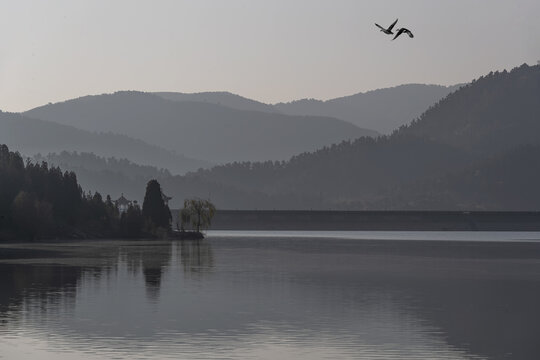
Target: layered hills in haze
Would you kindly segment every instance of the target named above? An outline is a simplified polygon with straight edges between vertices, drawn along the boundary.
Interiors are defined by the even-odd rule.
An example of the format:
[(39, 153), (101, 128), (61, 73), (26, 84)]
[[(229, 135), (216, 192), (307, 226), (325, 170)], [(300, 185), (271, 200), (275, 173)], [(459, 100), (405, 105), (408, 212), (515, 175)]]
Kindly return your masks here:
[[(258, 128), (260, 133), (244, 139), (240, 146), (244, 149), (254, 149), (254, 153), (212, 168), (200, 169), (182, 176), (158, 169), (163, 166), (142, 168), (126, 160), (108, 159), (88, 154), (72, 154), (51, 155), (47, 161), (77, 172), (87, 188), (105, 193), (121, 191), (140, 201), (146, 178), (158, 178), (168, 196), (173, 196), (171, 207), (180, 207), (184, 198), (196, 196), (211, 199), (220, 209), (362, 209), (489, 210), (538, 210), (540, 202), (538, 184), (540, 177), (540, 66), (524, 65), (509, 71), (491, 73), (461, 87), (441, 100), (426, 105), (425, 111), (408, 124), (406, 120), (389, 135), (371, 138), (358, 135), (362, 130), (353, 125), (333, 118), (315, 117), (297, 117), (273, 113), (259, 103), (246, 102), (232, 95), (216, 93), (201, 100), (201, 94), (183, 97), (168, 93), (169, 100), (151, 94), (125, 93), (83, 98), (32, 110), (29, 114), (37, 117), (63, 119), (81, 126), (105, 126), (109, 120), (120, 130), (122, 123), (140, 126), (157, 139), (164, 135), (157, 124), (168, 124), (168, 128), (194, 135), (188, 147), (208, 155), (204, 147), (231, 155), (241, 153), (239, 143), (232, 144), (233, 130)], [(317, 130), (337, 126), (338, 131), (349, 130), (348, 140), (329, 142), (318, 138), (324, 144), (314, 151), (301, 151), (286, 161), (277, 156), (270, 161), (239, 161), (261, 156), (260, 149), (284, 146), (290, 153), (294, 147), (286, 147), (304, 134), (311, 141), (317, 138), (314, 133), (291, 130), (291, 122), (299, 129), (315, 122)], [(198, 123), (211, 123), (215, 132), (228, 140), (230, 147), (211, 145), (219, 136), (201, 134), (195, 130)], [(149, 122), (157, 129), (145, 125), (153, 113), (159, 113), (158, 120)], [(213, 102), (226, 98), (235, 104), (220, 105)], [(177, 137), (175, 131), (170, 131), (167, 146)], [(86, 108), (95, 115), (75, 117), (78, 111), (85, 115)], [(186, 115), (191, 121), (178, 120), (178, 113)], [(249, 139), (260, 142), (250, 146)], [(235, 109), (232, 106), (253, 108)]]
[(184, 155), (219, 163), (232, 161), (281, 160), (303, 151), (311, 151), (326, 145), (363, 136), (377, 136), (376, 132), (358, 127), (345, 121), (327, 117), (313, 116), (292, 116), (265, 112), (240, 110), (210, 103), (186, 101), (171, 101), (150, 93), (132, 92), (120, 92), (112, 94), (84, 97), (60, 103), (46, 105), (26, 112), (26, 116), (55, 122), (90, 131), (106, 131), (130, 136)]
[(109, 157), (127, 158), (141, 164), (150, 164), (169, 169), (174, 173), (183, 173), (203, 167), (209, 167), (210, 163), (185, 157), (164, 149), (127, 136), (108, 133), (98, 133), (83, 130), (73, 127), (42, 120), (34, 119), (18, 114), (0, 112), (0, 144), (6, 144), (10, 149), (18, 151), (23, 155), (30, 156), (37, 154), (47, 154), (51, 152), (71, 151), (86, 152), (92, 152), (99, 155)]
[(279, 103), (274, 106), (279, 111), (286, 114), (294, 114), (328, 116), (343, 119), (359, 126), (375, 130), (383, 134), (390, 134), (392, 131), (418, 117), (429, 107), (460, 87), (460, 85), (452, 86), (427, 85), (423, 84), (407, 84), (389, 88), (380, 89), (324, 101), (312, 99), (306, 99), (285, 103)]
[(407, 84), (398, 86), (370, 91), (323, 101), (314, 99), (303, 99), (285, 103), (266, 104), (226, 92), (205, 92), (192, 94), (169, 92), (154, 93), (166, 99), (177, 101), (191, 101), (223, 105), (234, 109), (277, 113), (302, 116), (320, 116), (331, 117), (347, 121), (360, 127), (374, 130), (382, 134), (388, 134), (399, 127), (406, 124), (419, 116), (429, 107), (450, 93), (458, 89), (461, 85), (447, 86), (416, 84)]

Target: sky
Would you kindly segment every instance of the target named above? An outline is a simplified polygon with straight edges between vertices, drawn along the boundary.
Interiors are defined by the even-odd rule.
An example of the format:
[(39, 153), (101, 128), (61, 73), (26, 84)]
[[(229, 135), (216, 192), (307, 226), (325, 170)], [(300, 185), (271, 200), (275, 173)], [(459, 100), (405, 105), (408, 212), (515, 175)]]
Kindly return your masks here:
[[(0, 110), (16, 112), (27, 110), (44, 104), (92, 94), (108, 93), (121, 90), (194, 92), (211, 91), (227, 91), (268, 103), (307, 98), (327, 99), (406, 83), (453, 84), (467, 82), (491, 71), (509, 69), (525, 63), (532, 65), (540, 61), (540, 0), (410, 0), (406, 1), (316, 0), (144, 0), (47, 0), (0, 0)], [(394, 41), (375, 27), (374, 22), (387, 26), (397, 18), (399, 26), (409, 28), (415, 35), (413, 39), (403, 36)]]

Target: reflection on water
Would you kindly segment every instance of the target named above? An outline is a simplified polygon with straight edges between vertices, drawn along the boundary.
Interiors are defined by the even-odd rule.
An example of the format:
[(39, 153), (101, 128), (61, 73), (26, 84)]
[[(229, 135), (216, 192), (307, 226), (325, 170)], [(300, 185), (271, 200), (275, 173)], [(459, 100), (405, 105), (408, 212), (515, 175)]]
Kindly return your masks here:
[(164, 358), (319, 359), (327, 358), (382, 359), (534, 359), (539, 357), (540, 309), (540, 243), (474, 243), (468, 242), (360, 241), (340, 239), (258, 238), (220, 237), (192, 242), (137, 241), (82, 242), (47, 245), (0, 246), (0, 358), (10, 359), (41, 358), (64, 359), (135, 358), (160, 359)]

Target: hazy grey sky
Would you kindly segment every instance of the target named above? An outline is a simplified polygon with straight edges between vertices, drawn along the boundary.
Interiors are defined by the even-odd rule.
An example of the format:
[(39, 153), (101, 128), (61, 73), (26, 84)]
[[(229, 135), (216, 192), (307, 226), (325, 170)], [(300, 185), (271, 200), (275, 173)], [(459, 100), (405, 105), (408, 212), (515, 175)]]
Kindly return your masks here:
[[(86, 1), (68, 0), (1, 0), (0, 6), (0, 109), (7, 111), (22, 111), (42, 104), (85, 95), (124, 90), (193, 92), (226, 90), (265, 102), (277, 102), (309, 97), (324, 99), (410, 82), (449, 84), (465, 82), (492, 70), (511, 68), (524, 63), (535, 64), (540, 58), (540, 0), (442, 0), (394, 1), (244, 0), (186, 1), (90, 0)], [(412, 29), (415, 39), (405, 37), (394, 41), (377, 30), (373, 22), (389, 25), (397, 17), (399, 25)]]

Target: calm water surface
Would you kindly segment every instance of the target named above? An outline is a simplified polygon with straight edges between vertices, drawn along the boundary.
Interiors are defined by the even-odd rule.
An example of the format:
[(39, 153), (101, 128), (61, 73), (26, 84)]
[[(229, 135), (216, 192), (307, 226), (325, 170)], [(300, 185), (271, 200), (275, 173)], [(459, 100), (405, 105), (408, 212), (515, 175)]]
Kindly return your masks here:
[(540, 359), (540, 233), (381, 233), (350, 235), (324, 233), (210, 233), (206, 240), (198, 242), (136, 241), (88, 241), (47, 244), (0, 245), (0, 359), (394, 359)]

